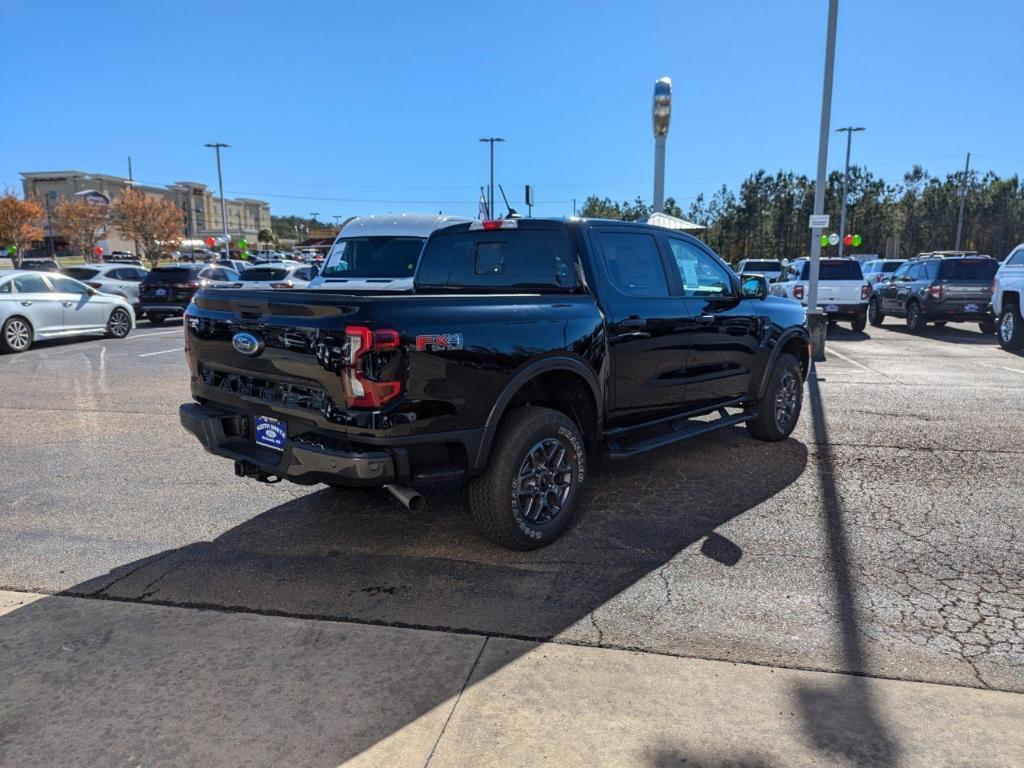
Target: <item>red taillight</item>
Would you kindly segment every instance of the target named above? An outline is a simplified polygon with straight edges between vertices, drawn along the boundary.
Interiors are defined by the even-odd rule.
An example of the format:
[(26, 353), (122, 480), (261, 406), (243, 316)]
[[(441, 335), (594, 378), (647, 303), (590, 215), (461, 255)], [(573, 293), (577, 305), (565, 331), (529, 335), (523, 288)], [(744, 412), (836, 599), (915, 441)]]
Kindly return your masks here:
[(293, 288), (293, 283), (289, 281), (284, 282), (278, 282), (270, 283), (270, 287), (276, 289), (289, 289)]
[(800, 285), (795, 285), (793, 288), (793, 295), (795, 299), (799, 300), (803, 300), (804, 296), (804, 286)]
[(397, 379), (379, 379), (384, 369), (394, 368), (390, 355), (378, 354), (396, 351), (400, 345), (400, 336), (396, 330), (383, 328), (374, 329), (364, 326), (350, 325), (345, 328), (345, 342), (343, 351), (341, 375), (345, 400), (347, 405), (354, 408), (379, 408), (402, 393), (402, 382)]
[(489, 231), (493, 230), (497, 230), (501, 228), (502, 224), (500, 220), (486, 220), (482, 222), (483, 229)]
[(935, 299), (941, 301), (943, 298), (943, 288), (941, 284), (936, 284), (930, 286), (928, 291), (930, 296)]
[(517, 219), (500, 219), (498, 220), (474, 220), (469, 227), (470, 231), (483, 230), (490, 231), (504, 229), (514, 229), (518, 228), (518, 223)]
[(182, 289), (196, 289), (200, 286), (199, 282), (190, 282), (186, 283), (175, 283), (171, 284), (171, 288)]
[(866, 283), (861, 287), (861, 300), (866, 300), (870, 297), (871, 293), (871, 286)]

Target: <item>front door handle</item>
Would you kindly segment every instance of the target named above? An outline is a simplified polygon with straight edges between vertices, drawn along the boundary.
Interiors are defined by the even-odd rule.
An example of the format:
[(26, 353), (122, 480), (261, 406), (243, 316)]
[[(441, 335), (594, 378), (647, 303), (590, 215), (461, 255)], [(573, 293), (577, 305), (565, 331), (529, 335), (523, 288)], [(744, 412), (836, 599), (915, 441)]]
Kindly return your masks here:
[(74, 302), (72, 301), (63, 301), (62, 304), (65, 308), (73, 306)]
[(34, 301), (28, 300), (24, 300), (20, 302), (21, 305), (27, 307), (32, 305)]
[(631, 316), (621, 321), (620, 325), (625, 328), (641, 328), (645, 327), (647, 322), (646, 319), (635, 316)]
[(696, 318), (696, 323), (700, 326), (707, 326), (713, 324), (717, 318), (713, 315), (701, 315)]

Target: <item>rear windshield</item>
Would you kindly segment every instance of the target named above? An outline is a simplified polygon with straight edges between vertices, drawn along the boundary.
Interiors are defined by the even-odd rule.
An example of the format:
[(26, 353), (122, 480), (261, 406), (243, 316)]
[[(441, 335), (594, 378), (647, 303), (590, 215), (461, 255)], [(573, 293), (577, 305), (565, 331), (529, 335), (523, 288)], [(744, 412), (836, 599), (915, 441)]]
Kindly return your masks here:
[(148, 273), (144, 281), (145, 283), (172, 282), (180, 282), (194, 280), (197, 274), (204, 265), (200, 265), (195, 268), (158, 268)]
[(379, 237), (356, 237), (339, 240), (332, 249), (321, 275), (327, 277), (408, 277), (413, 275), (426, 238), (416, 237), (377, 236)]
[[(853, 260), (824, 259), (820, 261), (819, 274), (819, 280), (864, 280), (860, 264)], [(810, 262), (804, 262), (801, 280), (809, 280)]]
[(749, 260), (744, 263), (743, 270), (745, 272), (772, 271), (781, 272), (782, 268), (781, 263), (777, 261), (765, 260)]
[(416, 288), (494, 290), (565, 290), (575, 287), (577, 283), (567, 236), (564, 230), (535, 230), (509, 229), (494, 231), (470, 231), (432, 236), (427, 244), (416, 279)]
[(940, 278), (948, 280), (987, 281), (992, 281), (999, 266), (997, 262), (991, 259), (948, 259), (941, 262)]
[(886, 273), (892, 273), (896, 271), (904, 262), (900, 261), (892, 261), (890, 262), (883, 262), (881, 266), (881, 272)]
[(258, 282), (280, 280), (284, 279), (288, 273), (288, 268), (275, 268), (261, 267), (257, 266), (246, 270), (240, 274), (238, 279), (243, 282)]
[(73, 267), (62, 270), (63, 274), (82, 281), (90, 279), (99, 273), (98, 269), (83, 267)]

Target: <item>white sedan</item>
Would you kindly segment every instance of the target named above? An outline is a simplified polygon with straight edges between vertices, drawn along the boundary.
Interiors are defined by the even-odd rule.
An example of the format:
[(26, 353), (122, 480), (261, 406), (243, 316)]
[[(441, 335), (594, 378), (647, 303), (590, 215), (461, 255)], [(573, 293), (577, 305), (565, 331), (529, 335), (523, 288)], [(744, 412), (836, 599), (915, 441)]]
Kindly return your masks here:
[(0, 350), (7, 352), (24, 352), (37, 340), (79, 335), (105, 335), (115, 338), (125, 338), (135, 326), (135, 315), (130, 303), (124, 297), (105, 294), (70, 277), (56, 273), (22, 270), (0, 271)]
[(315, 275), (315, 268), (308, 266), (298, 265), (290, 266), (282, 264), (264, 264), (251, 267), (240, 274), (238, 280), (229, 284), (222, 284), (217, 287), (224, 287), (261, 290), (275, 290), (299, 288), (305, 288)]

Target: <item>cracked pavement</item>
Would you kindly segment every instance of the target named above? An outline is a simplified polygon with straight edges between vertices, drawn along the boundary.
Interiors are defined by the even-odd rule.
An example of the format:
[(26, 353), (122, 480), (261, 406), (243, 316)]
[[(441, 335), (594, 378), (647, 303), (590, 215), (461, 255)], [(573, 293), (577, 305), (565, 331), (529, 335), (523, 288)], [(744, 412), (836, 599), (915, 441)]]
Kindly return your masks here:
[[(1024, 475), (1024, 359), (1003, 352), (971, 325), (953, 325), (913, 338), (893, 324), (861, 334), (830, 328), (829, 361), (819, 366), (794, 438), (777, 445), (757, 443), (736, 427), (625, 462), (594, 465), (580, 516), (562, 541), (537, 553), (510, 553), (491, 546), (474, 533), (460, 484), (430, 486), (426, 511), (413, 516), (380, 491), (335, 491), (322, 487), (264, 486), (234, 477), (229, 463), (206, 454), (177, 424), (176, 405), (188, 399), (187, 376), (180, 355), (138, 356), (178, 345), (177, 336), (154, 334), (145, 324), (125, 342), (96, 340), (47, 344), (22, 355), (0, 357), (8, 449), (1, 457), (4, 511), (0, 518), (0, 586), (97, 598), (426, 628), (585, 645), (1024, 692)], [(813, 418), (812, 389), (819, 401), (819, 419)]]

